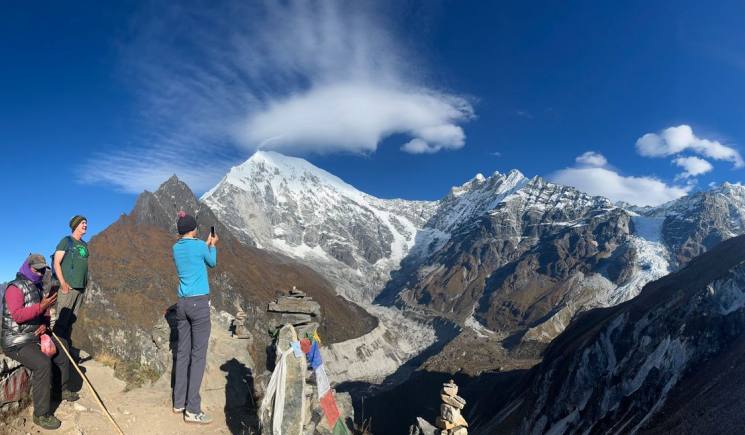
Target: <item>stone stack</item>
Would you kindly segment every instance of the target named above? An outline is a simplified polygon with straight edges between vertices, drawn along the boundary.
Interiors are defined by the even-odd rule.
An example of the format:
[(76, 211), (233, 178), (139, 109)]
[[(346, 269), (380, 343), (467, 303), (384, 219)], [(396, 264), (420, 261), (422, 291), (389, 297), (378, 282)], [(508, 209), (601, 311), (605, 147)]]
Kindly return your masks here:
[(239, 310), (236, 315), (232, 322), (232, 337), (240, 339), (251, 339), (252, 336), (246, 323), (247, 315), (243, 310)]
[(308, 333), (312, 334), (318, 328), (320, 320), (321, 312), (319, 303), (315, 301), (304, 292), (293, 287), (286, 296), (280, 296), (274, 301), (269, 303), (267, 310), (269, 312), (271, 324), (270, 328), (273, 332), (287, 324), (291, 324), (296, 330), (299, 337), (303, 337)]
[(441, 392), (441, 397), (442, 403), (440, 409), (440, 415), (436, 420), (436, 426), (441, 430), (440, 435), (467, 435), (467, 429), (468, 425), (461, 412), (467, 402), (462, 397), (458, 396), (458, 387), (452, 379), (448, 382), (444, 383)]

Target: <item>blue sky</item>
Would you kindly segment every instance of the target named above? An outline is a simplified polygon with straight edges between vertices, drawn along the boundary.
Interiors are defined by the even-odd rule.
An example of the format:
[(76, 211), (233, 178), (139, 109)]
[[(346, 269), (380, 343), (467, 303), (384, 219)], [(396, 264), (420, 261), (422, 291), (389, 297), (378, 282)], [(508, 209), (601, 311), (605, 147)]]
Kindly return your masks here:
[(246, 159), (257, 146), (304, 157), (365, 191), (381, 197), (436, 199), (475, 175), (517, 168), (528, 176), (539, 175), (618, 198), (654, 204), (723, 181), (739, 182), (743, 178), (741, 144), (745, 143), (745, 60), (744, 4), (740, 2), (623, 2), (623, 7), (605, 2), (541, 2), (411, 1), (327, 3), (292, 2), (268, 7), (250, 2), (211, 2), (208, 9), (196, 3), (81, 2), (40, 6), (18, 3), (5, 6), (0, 21), (0, 96), (0, 140), (3, 156), (6, 244), (0, 255), (0, 279), (9, 278), (30, 250), (48, 254), (67, 231), (67, 220), (78, 212), (89, 217), (91, 236), (131, 209), (138, 191), (152, 189), (175, 172), (201, 193), (211, 187), (229, 167)]

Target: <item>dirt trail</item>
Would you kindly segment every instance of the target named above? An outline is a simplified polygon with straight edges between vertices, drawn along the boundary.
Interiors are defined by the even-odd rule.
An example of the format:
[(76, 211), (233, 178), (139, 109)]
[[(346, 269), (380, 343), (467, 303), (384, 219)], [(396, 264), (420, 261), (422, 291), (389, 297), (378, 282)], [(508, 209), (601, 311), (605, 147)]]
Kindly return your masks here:
[[(212, 424), (204, 426), (184, 423), (182, 415), (172, 413), (171, 407), (170, 384), (166, 376), (151, 385), (125, 392), (125, 383), (115, 378), (113, 370), (95, 361), (88, 361), (82, 365), (86, 371), (86, 375), (95, 387), (114, 418), (122, 428), (125, 434), (211, 434), (252, 433), (241, 422), (236, 409), (226, 414), (225, 407), (226, 398), (225, 381), (222, 386), (216, 385), (205, 385), (202, 389), (203, 410), (209, 414), (214, 420)], [(85, 386), (80, 392), (82, 398), (76, 403), (61, 403), (55, 414), (63, 423), (59, 430), (53, 431), (46, 431), (31, 423), (32, 410), (30, 406), (7, 426), (0, 428), (3, 433), (16, 434), (40, 434), (44, 433), (67, 434), (115, 434), (115, 430), (89, 391)]]

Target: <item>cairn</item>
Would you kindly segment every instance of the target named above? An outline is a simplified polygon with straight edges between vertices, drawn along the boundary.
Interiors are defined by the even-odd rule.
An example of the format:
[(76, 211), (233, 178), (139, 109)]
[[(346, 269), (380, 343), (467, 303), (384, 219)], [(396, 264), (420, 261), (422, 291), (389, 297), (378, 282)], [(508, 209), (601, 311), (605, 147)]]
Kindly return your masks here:
[(435, 423), (438, 428), (441, 429), (440, 435), (467, 435), (467, 429), (468, 425), (461, 412), (467, 402), (462, 397), (458, 396), (458, 387), (452, 379), (448, 382), (444, 383), (441, 392), (441, 397), (442, 403), (440, 407), (440, 416), (438, 416)]
[(246, 322), (247, 318), (247, 314), (243, 310), (239, 310), (236, 314), (235, 318), (232, 321), (231, 329), (233, 337), (239, 339), (251, 339), (252, 337), (250, 331)]
[[(278, 362), (281, 354), (294, 345), (298, 346), (299, 356), (295, 351), (286, 357), (286, 375), (284, 386), (285, 405), (281, 423), (282, 434), (327, 435), (350, 434), (344, 418), (353, 418), (353, 406), (349, 393), (339, 393), (332, 391), (324, 366), (314, 367), (311, 363), (308, 351), (302, 349), (303, 343), (308, 344), (315, 340), (320, 340), (317, 331), (321, 322), (321, 306), (304, 292), (294, 287), (285, 295), (280, 296), (274, 301), (269, 303), (267, 310), (270, 323), (270, 333), (276, 336), (275, 345)], [(273, 412), (268, 405), (262, 413), (262, 427), (269, 429), (273, 423)], [(326, 410), (337, 411), (335, 423), (329, 421), (320, 398), (325, 396)], [(333, 398), (334, 407), (329, 407), (328, 402), (329, 397)], [(319, 385), (325, 391), (319, 392)]]
[(270, 327), (272, 332), (277, 331), (283, 326), (290, 323), (296, 330), (299, 337), (303, 337), (309, 333), (311, 334), (318, 329), (321, 315), (320, 304), (307, 295), (302, 291), (293, 286), (288, 295), (280, 296), (274, 301), (269, 303), (267, 311), (271, 314), (270, 319), (272, 323)]

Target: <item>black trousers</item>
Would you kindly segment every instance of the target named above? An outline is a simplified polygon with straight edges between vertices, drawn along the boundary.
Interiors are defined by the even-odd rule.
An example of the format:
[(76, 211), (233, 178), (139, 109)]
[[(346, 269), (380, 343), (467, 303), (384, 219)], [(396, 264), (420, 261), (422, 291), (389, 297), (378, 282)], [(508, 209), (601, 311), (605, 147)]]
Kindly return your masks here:
[[(5, 349), (5, 354), (11, 358), (19, 362), (26, 367), (32, 372), (32, 393), (34, 405), (34, 415), (41, 416), (49, 414), (50, 410), (51, 391), (53, 375), (53, 363), (59, 368), (60, 374), (61, 391), (67, 390), (69, 378), (69, 361), (63, 351), (58, 340), (52, 337), (58, 352), (53, 358), (51, 358), (42, 353), (38, 342), (32, 342), (24, 344), (17, 348), (11, 348)], [(67, 340), (60, 338), (63, 344), (69, 349)]]

